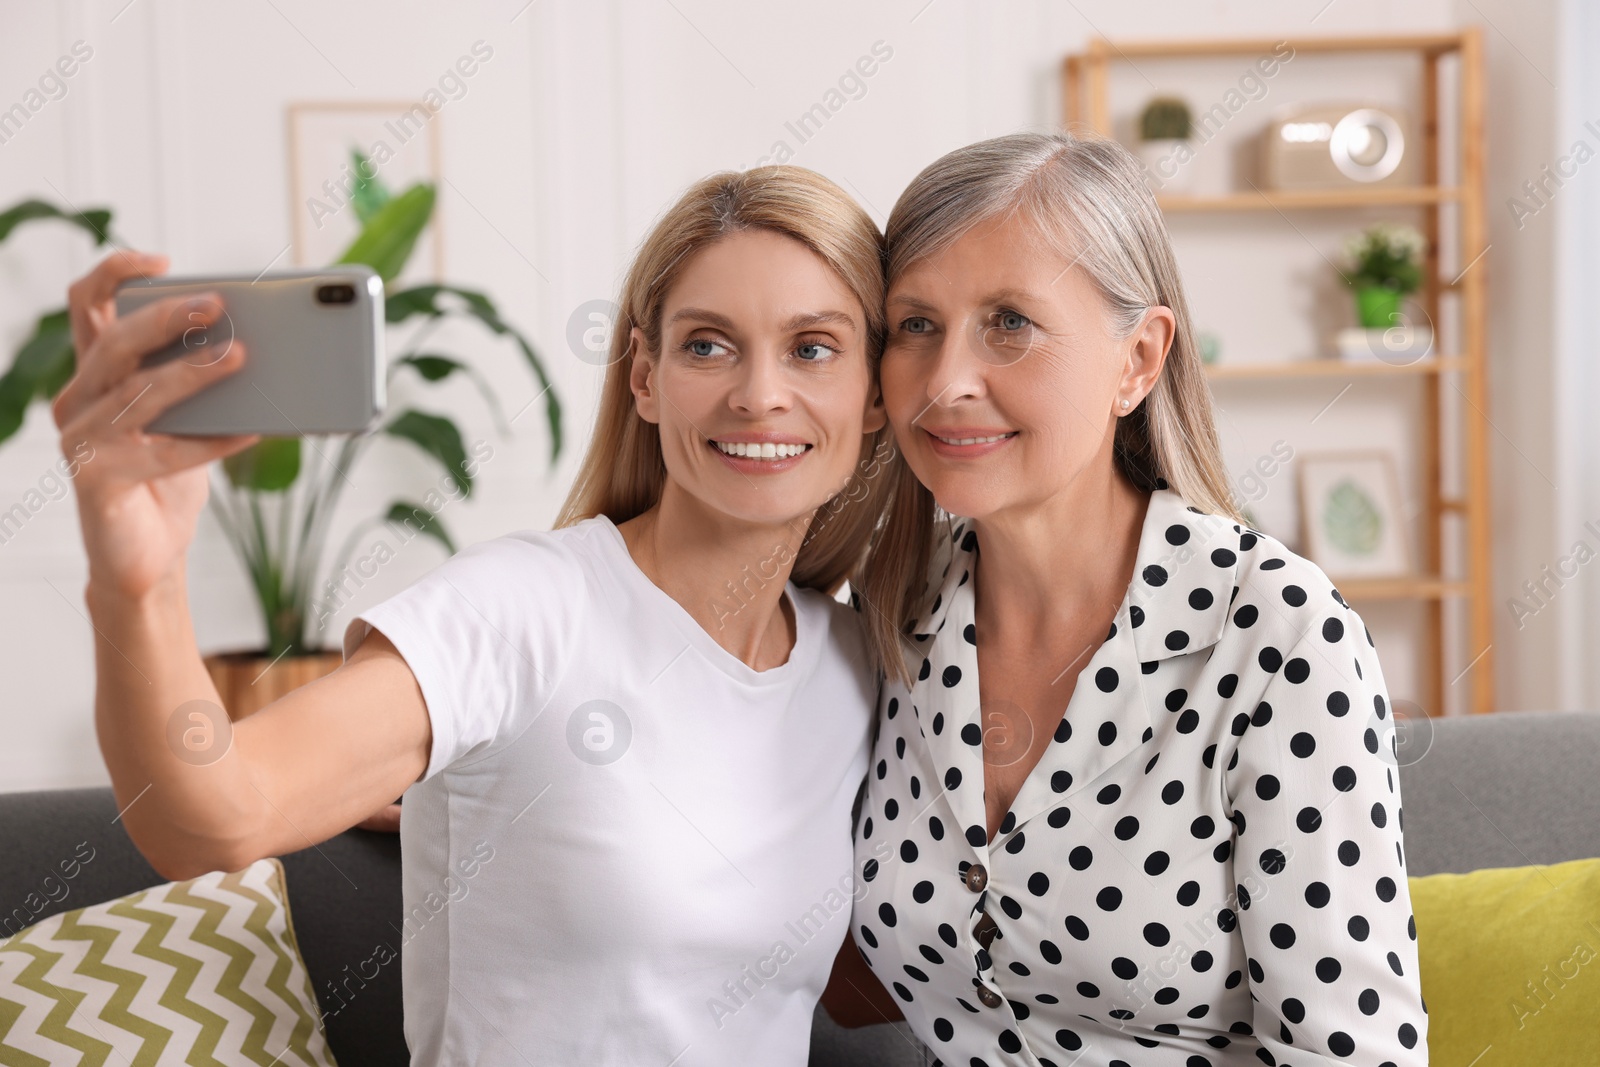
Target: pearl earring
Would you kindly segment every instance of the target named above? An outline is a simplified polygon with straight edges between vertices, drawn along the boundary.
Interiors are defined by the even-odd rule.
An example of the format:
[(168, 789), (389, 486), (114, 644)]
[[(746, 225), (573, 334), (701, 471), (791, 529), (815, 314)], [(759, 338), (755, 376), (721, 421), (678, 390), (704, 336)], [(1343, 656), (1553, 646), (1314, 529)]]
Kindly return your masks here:
[(1123, 398), (1120, 403), (1123, 410), (1127, 409), (1129, 405), (1129, 401), (1125, 398)]

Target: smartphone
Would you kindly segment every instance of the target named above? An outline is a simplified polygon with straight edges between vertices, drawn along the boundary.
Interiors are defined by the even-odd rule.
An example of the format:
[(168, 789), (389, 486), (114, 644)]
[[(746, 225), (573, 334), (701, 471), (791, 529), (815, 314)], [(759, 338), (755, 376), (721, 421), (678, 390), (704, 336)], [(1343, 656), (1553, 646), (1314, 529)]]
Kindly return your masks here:
[(164, 276), (131, 280), (116, 289), (115, 304), (119, 318), (152, 301), (179, 294), (213, 292), (220, 294), (221, 314), (207, 327), (197, 311), (176, 313), (194, 321), (172, 345), (143, 357), (141, 368), (180, 359), (201, 366), (222, 358), (236, 337), (248, 347), (243, 368), (171, 406), (146, 426), (148, 431), (184, 435), (261, 433), (270, 436), (362, 433), (374, 427), (386, 404), (384, 353), (384, 301), (382, 280), (369, 266), (355, 265), (313, 270), (289, 270), (253, 275)]

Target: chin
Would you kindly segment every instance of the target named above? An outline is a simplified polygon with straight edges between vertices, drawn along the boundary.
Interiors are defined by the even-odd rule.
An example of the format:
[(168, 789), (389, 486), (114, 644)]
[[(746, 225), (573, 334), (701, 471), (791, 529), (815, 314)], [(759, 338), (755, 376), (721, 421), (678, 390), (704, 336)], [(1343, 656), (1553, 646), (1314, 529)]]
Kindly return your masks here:
[(710, 506), (736, 521), (758, 526), (788, 526), (802, 530), (809, 525), (820, 503), (808, 503), (812, 498), (811, 494), (800, 495), (792, 491), (767, 494), (740, 494), (736, 496), (712, 495), (707, 502)]
[(935, 499), (941, 509), (954, 516), (981, 521), (997, 510), (996, 502), (985, 494), (967, 493), (942, 496), (935, 494)]
[(928, 487), (939, 507), (950, 514), (965, 518), (982, 519), (1005, 506), (1006, 500), (990, 481), (975, 474), (953, 476), (946, 474), (931, 481), (923, 479), (923, 484)]

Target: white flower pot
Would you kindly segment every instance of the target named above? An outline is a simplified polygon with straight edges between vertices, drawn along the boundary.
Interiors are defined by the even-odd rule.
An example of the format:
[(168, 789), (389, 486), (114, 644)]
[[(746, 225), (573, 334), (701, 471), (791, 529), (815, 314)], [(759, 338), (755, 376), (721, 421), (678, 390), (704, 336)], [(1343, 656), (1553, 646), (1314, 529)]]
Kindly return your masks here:
[(1160, 194), (1185, 194), (1191, 191), (1196, 149), (1193, 141), (1185, 139), (1157, 139), (1139, 142), (1138, 153), (1153, 189)]
[(1403, 325), (1384, 329), (1370, 329), (1352, 328), (1341, 330), (1336, 334), (1336, 347), (1342, 359), (1353, 362), (1380, 362), (1395, 366), (1407, 366), (1427, 357), (1433, 351), (1433, 331), (1427, 326), (1416, 327)]

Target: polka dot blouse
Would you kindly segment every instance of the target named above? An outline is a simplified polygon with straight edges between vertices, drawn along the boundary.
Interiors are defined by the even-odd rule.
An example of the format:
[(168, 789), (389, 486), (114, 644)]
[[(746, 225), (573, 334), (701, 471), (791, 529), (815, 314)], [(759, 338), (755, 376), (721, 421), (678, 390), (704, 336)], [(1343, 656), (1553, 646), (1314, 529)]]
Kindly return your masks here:
[(1426, 1020), (1402, 843), (1401, 802), (1385, 684), (1367, 628), (1319, 568), (1268, 536), (1195, 509), (1165, 486), (1152, 493), (1140, 536), (1134, 577), (1105, 640), (1081, 672), (1063, 717), (991, 841), (987, 839), (972, 568), (980, 549), (975, 531), (960, 521), (933, 565), (931, 606), (911, 625), (913, 686), (886, 682), (856, 839), (858, 883), (853, 923), (857, 944), (920, 1038), (944, 1064), (1145, 1067), (1360, 1064), (1417, 1067), (1426, 1063)]

